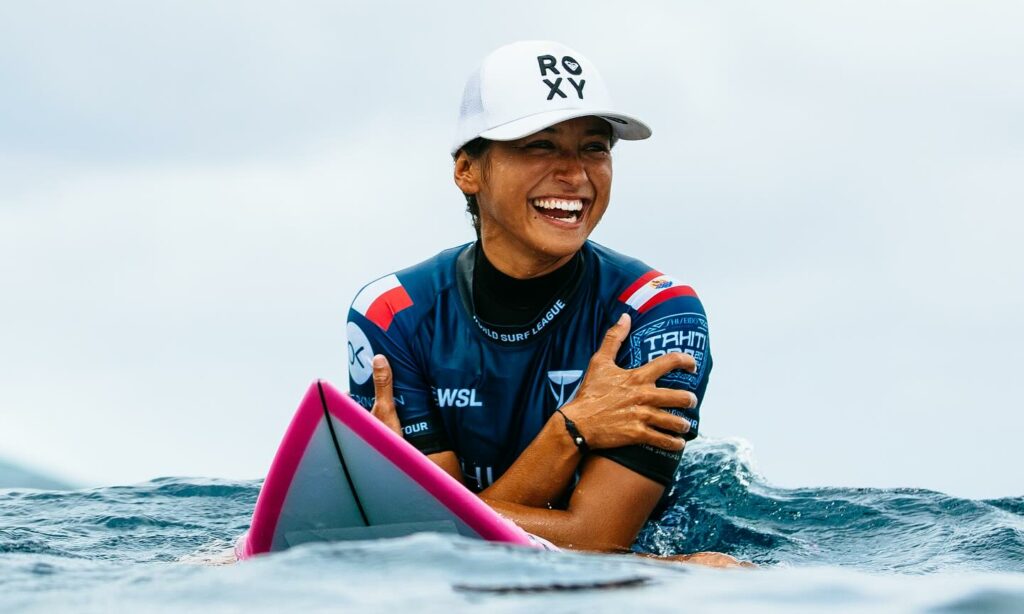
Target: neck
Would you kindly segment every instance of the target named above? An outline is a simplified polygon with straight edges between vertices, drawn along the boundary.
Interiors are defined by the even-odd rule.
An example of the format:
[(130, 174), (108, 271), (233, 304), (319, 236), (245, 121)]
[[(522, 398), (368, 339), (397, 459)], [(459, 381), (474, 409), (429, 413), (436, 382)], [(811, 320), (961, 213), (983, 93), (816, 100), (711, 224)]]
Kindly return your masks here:
[(576, 252), (561, 256), (555, 256), (536, 252), (497, 238), (490, 237), (486, 234), (482, 234), (480, 244), (487, 259), (499, 272), (516, 279), (529, 279), (546, 275), (559, 269), (569, 262)]
[[(567, 287), (579, 272), (579, 254), (574, 255), (566, 265), (550, 273), (526, 279), (514, 278), (497, 269), (483, 250), (478, 248), (473, 276), (473, 303), (476, 316), (491, 325), (504, 326), (525, 326), (536, 320), (558, 295), (568, 291)], [(568, 300), (568, 294), (562, 297)]]

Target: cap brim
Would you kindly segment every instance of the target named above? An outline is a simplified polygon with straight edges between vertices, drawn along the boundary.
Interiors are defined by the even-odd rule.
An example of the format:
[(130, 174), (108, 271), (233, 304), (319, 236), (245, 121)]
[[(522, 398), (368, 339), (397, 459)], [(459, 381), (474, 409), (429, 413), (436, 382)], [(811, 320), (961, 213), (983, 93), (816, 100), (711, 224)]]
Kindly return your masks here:
[(559, 110), (546, 111), (518, 119), (492, 128), (479, 134), (480, 137), (497, 141), (506, 141), (515, 140), (533, 134), (563, 121), (580, 117), (593, 116), (603, 119), (611, 126), (616, 137), (623, 140), (642, 140), (650, 137), (653, 133), (647, 125), (633, 117), (616, 112), (591, 109), (563, 109)]

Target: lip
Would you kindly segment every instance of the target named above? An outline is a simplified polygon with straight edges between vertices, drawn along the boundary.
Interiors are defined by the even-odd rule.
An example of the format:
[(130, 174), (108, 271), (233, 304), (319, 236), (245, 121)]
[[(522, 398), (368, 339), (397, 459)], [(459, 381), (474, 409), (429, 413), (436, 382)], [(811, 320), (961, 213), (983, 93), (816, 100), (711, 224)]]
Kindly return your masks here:
[[(534, 216), (535, 216), (557, 228), (567, 230), (573, 230), (582, 227), (592, 204), (592, 199), (575, 195), (549, 194), (546, 194), (527, 198), (527, 204)], [(582, 202), (582, 208), (579, 213), (575, 222), (568, 222), (547, 216), (539, 212), (533, 205), (533, 201), (544, 199), (567, 200), (578, 200)]]

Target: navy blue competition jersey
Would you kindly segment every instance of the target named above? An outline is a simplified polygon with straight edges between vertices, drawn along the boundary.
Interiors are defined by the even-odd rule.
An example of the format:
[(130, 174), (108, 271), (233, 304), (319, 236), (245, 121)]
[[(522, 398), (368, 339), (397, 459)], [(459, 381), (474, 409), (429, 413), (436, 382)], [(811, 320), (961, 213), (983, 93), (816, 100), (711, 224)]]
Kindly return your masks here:
[[(558, 292), (538, 318), (524, 327), (496, 327), (475, 317), (472, 289), (476, 242), (447, 250), (417, 265), (379, 279), (365, 286), (352, 302), (347, 325), (350, 393), (367, 410), (374, 405), (371, 356), (384, 353), (392, 366), (396, 407), (406, 439), (427, 455), (452, 449), (460, 460), (466, 484), (478, 491), (492, 484), (527, 447), (556, 409), (574, 398), (589, 363), (607, 331), (625, 311), (632, 317), (631, 331), (616, 359), (621, 368), (634, 368), (668, 352), (685, 352), (696, 358), (697, 374), (673, 371), (659, 379), (658, 386), (692, 390), (702, 402), (712, 364), (705, 311), (692, 288), (641, 263), (588, 240), (582, 248), (580, 272)], [(672, 482), (681, 454), (639, 445), (596, 452), (666, 486)], [(691, 422), (690, 440), (698, 433), (699, 407), (690, 409), (665, 408)]]

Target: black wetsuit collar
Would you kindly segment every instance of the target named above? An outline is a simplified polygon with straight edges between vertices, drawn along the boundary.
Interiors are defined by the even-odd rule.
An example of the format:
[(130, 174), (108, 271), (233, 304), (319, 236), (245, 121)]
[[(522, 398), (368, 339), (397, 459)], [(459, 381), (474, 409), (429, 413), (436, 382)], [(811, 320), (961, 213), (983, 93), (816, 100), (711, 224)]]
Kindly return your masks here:
[(483, 249), (476, 249), (475, 259), (473, 300), (478, 318), (493, 325), (523, 327), (534, 321), (574, 276), (579, 267), (580, 257), (579, 252), (567, 263), (549, 274), (529, 279), (517, 279), (509, 276), (497, 269), (486, 256)]
[(463, 304), (486, 336), (501, 343), (517, 344), (534, 338), (555, 321), (579, 287), (585, 267), (583, 250), (579, 251), (570, 261), (555, 271), (540, 277), (522, 280), (505, 275), (490, 263), (477, 241), (459, 255), (456, 263), (459, 289)]

